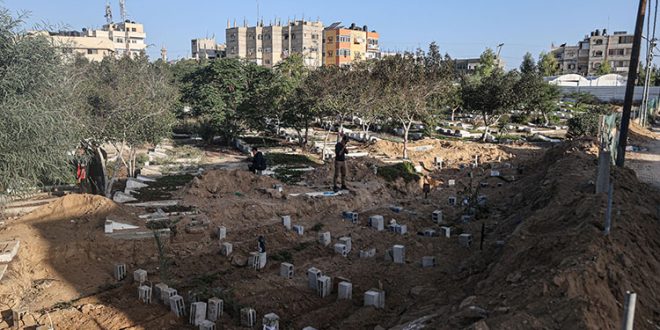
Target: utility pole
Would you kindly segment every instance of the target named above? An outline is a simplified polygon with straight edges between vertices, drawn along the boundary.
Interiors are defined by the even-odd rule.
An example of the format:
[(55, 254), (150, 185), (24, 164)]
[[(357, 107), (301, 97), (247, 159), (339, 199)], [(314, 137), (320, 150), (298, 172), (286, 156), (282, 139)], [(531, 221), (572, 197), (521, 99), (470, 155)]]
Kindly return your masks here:
[(625, 96), (618, 144), (617, 149), (617, 154), (616, 165), (619, 167), (623, 167), (625, 162), (625, 151), (627, 143), (631, 112), (638, 67), (644, 21), (646, 9), (646, 0), (640, 0), (636, 21), (635, 31), (632, 50)]
[(499, 68), (501, 64), (500, 55), (502, 48), (504, 45), (504, 43), (500, 43), (497, 47), (497, 67)]

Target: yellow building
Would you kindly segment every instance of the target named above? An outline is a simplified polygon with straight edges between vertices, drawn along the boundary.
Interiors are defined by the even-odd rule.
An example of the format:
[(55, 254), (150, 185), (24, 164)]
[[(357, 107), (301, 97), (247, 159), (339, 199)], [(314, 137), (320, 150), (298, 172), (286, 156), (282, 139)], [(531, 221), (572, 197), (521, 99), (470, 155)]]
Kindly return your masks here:
[(369, 32), (367, 25), (361, 28), (352, 23), (349, 28), (339, 25), (342, 23), (334, 23), (323, 31), (323, 65), (350, 66), (353, 62), (368, 59), (380, 58), (379, 41), (379, 34), (375, 31)]

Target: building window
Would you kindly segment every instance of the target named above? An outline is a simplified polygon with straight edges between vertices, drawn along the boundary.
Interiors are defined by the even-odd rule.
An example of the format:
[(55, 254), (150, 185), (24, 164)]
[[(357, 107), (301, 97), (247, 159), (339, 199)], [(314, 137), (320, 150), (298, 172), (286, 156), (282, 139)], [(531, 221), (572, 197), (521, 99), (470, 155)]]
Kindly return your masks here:
[(258, 40), (262, 40), (262, 36), (260, 33), (257, 37)]
[(333, 38), (332, 37), (328, 37), (327, 40), (330, 44), (333, 40)]
[(265, 64), (270, 65), (271, 63), (271, 61), (267, 59), (265, 60)]
[(98, 50), (96, 49), (87, 49), (87, 54), (89, 55), (98, 54)]
[(118, 38), (117, 37), (116, 42), (121, 43), (125, 42), (124, 41), (123, 38)]
[(133, 32), (137, 32), (136, 28), (134, 27), (130, 30)]
[(601, 45), (603, 44), (603, 40), (602, 39), (598, 39), (596, 40), (595, 41), (595, 45)]
[(342, 36), (338, 35), (336, 38), (337, 42), (349, 42), (351, 41), (351, 37), (349, 36)]
[(232, 33), (231, 35), (231, 39), (236, 39), (236, 33)]
[(340, 56), (347, 57), (351, 55), (351, 53), (350, 49), (337, 49), (336, 52), (336, 56)]
[(629, 44), (633, 43), (633, 36), (620, 36), (619, 39), (619, 43), (622, 44)]
[(261, 53), (262, 52), (262, 48), (260, 46), (257, 50), (257, 52)]
[(327, 53), (328, 57), (333, 57), (333, 52), (332, 51), (328, 51)]
[(311, 37), (313, 39), (318, 39), (318, 35), (316, 34), (312, 34)]
[(608, 55), (611, 56), (623, 56), (625, 54), (625, 50), (623, 49), (609, 49), (608, 51)]
[(592, 57), (601, 57), (603, 56), (603, 52), (599, 50), (600, 51), (594, 51), (592, 55)]
[(291, 34), (291, 39), (295, 40), (296, 38), (296, 34), (294, 33)]
[(270, 40), (271, 38), (271, 34), (265, 34), (264, 37), (266, 40)]

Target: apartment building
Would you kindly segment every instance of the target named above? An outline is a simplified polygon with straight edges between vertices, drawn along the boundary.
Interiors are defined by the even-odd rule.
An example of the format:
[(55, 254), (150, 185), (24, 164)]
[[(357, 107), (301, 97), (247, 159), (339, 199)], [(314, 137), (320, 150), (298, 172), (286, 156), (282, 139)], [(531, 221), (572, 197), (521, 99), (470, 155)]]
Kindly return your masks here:
[(263, 21), (252, 27), (248, 27), (245, 21), (242, 26), (237, 26), (235, 20), (233, 26), (228, 25), (226, 31), (226, 54), (228, 58), (241, 58), (263, 66), (271, 68), (275, 66), (291, 54), (301, 54), (305, 65), (309, 67), (318, 67), (322, 65), (322, 44), (323, 24), (319, 21), (296, 20), (283, 25), (279, 22), (264, 27)]
[(558, 47), (552, 47), (552, 53), (557, 59), (559, 63), (560, 73), (565, 74), (575, 73), (585, 76), (591, 76), (597, 74), (601, 65), (608, 60), (612, 72), (627, 76), (632, 52), (633, 35), (623, 31), (617, 31), (610, 36), (604, 28), (603, 30), (596, 30), (592, 32), (576, 45), (569, 45), (563, 44)]
[(381, 59), (379, 43), (379, 34), (375, 31), (369, 31), (367, 26), (359, 27), (354, 23), (347, 27), (342, 26), (340, 22), (336, 22), (323, 30), (323, 64), (327, 66), (331, 65), (342, 66), (350, 66), (353, 62), (368, 59)]
[(46, 35), (50, 37), (54, 46), (61, 49), (63, 55), (81, 55), (91, 61), (100, 61), (106, 56), (114, 55), (118, 57), (127, 54), (131, 56), (135, 56), (142, 54), (146, 51), (146, 35), (142, 24), (130, 21), (120, 23), (105, 24), (102, 29), (82, 29), (82, 31), (35, 31), (30, 33), (34, 35)]
[[(458, 74), (470, 74), (474, 73), (481, 64), (481, 59), (477, 57), (477, 58), (454, 59), (454, 71)], [(500, 58), (499, 59), (496, 55), (495, 59), (495, 63), (500, 69), (504, 70), (506, 65), (505, 61)]]
[(223, 44), (218, 44), (214, 38), (200, 38), (196, 39), (191, 39), (191, 48), (192, 58), (197, 60), (206, 59), (210, 59), (221, 58), (226, 57), (226, 46)]

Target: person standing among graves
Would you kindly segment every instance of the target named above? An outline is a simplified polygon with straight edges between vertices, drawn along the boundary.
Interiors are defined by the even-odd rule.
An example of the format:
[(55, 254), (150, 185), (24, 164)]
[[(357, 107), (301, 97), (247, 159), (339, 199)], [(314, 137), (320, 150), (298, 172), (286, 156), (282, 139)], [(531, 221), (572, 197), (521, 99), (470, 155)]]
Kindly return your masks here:
[(259, 269), (261, 269), (265, 267), (267, 259), (266, 256), (265, 237), (261, 235), (258, 238), (258, 243), (259, 263)]
[(266, 161), (265, 157), (262, 152), (259, 151), (257, 147), (253, 147), (252, 150), (252, 155), (253, 157), (252, 164), (249, 165), (249, 170), (252, 172), (256, 172), (257, 174), (261, 174), (261, 172), (267, 168)]
[(347, 149), (348, 137), (344, 135), (340, 141), (335, 145), (335, 164), (333, 182), (333, 191), (338, 193), (337, 179), (341, 174), (341, 190), (347, 189), (346, 184), (345, 186), (346, 168), (345, 157), (348, 152)]

